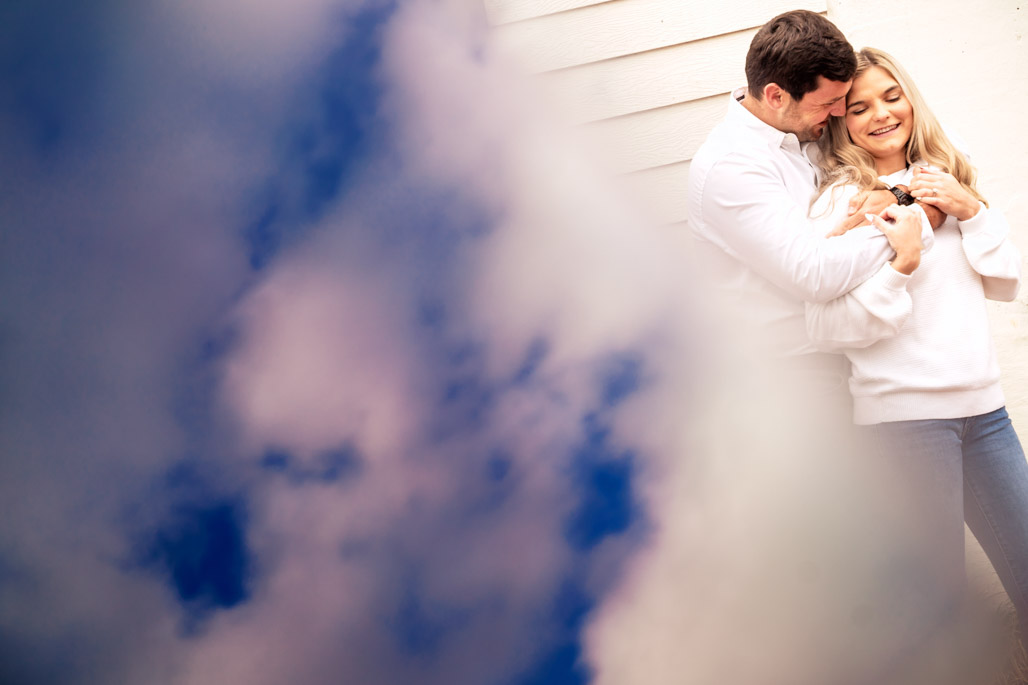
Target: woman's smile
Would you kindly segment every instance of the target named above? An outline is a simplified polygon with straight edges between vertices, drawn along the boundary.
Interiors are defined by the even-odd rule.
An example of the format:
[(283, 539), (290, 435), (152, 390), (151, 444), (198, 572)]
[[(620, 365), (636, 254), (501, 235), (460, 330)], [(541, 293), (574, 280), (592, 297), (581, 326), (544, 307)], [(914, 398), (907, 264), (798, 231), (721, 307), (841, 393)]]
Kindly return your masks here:
[(883, 136), (893, 132), (901, 125), (897, 123), (879, 129), (871, 132), (870, 135), (877, 136)]

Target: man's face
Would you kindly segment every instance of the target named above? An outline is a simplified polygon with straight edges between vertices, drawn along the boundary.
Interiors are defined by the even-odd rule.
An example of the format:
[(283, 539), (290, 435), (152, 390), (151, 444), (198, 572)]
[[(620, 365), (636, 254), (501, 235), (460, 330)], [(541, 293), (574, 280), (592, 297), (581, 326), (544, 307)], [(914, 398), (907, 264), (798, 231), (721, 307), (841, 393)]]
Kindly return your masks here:
[(845, 98), (853, 81), (840, 82), (827, 80), (819, 75), (816, 89), (805, 94), (801, 100), (795, 100), (786, 94), (788, 101), (782, 112), (781, 124), (777, 127), (784, 132), (795, 134), (800, 142), (811, 142), (819, 139), (827, 125), (830, 116), (842, 116), (846, 111)]

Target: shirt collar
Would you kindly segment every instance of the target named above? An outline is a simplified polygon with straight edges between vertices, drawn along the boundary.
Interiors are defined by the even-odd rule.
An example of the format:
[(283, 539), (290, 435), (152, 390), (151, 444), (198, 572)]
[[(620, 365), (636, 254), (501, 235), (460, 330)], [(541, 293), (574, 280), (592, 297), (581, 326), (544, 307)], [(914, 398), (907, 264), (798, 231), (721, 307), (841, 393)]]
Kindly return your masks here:
[(775, 147), (781, 147), (799, 153), (801, 149), (797, 136), (791, 133), (786, 133), (777, 129), (761, 120), (743, 106), (741, 100), (747, 96), (747, 88), (743, 86), (736, 89), (732, 92), (728, 115), (729, 119), (751, 131)]

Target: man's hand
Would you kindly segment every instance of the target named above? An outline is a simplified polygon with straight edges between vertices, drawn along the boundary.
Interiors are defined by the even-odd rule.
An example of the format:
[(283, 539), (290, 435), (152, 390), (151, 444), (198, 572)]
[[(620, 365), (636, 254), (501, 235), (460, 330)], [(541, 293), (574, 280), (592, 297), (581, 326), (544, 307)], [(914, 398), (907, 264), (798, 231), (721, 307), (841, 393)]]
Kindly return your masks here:
[[(937, 229), (945, 222), (947, 214), (945, 211), (930, 203), (921, 200), (923, 199), (918, 197), (916, 203), (925, 213), (933, 230)], [(896, 187), (916, 197), (919, 194), (904, 185), (897, 185)], [(918, 168), (915, 168), (914, 175), (914, 181), (916, 181), (918, 176)], [(911, 187), (915, 187), (913, 181)]]
[(874, 224), (886, 237), (896, 253), (896, 257), (891, 263), (892, 267), (898, 272), (909, 275), (919, 266), (923, 244), (921, 238), (922, 227), (920, 215), (911, 208), (894, 205), (885, 208), (880, 216), (868, 214), (866, 218)]
[[(888, 190), (867, 190), (857, 193), (849, 202), (848, 211), (849, 217), (838, 225), (827, 237), (832, 237), (842, 235), (853, 228), (868, 225), (866, 214), (881, 214), (882, 210), (897, 203), (895, 195)], [(946, 214), (938, 208), (919, 200), (917, 204), (925, 213), (933, 230), (939, 228), (946, 219)], [(905, 192), (910, 192), (907, 188), (901, 185), (896, 185)]]
[(827, 235), (828, 237), (839, 236), (856, 227), (868, 225), (867, 214), (879, 214), (887, 207), (896, 204), (897, 199), (889, 190), (874, 190), (872, 191), (861, 191), (850, 200), (848, 210), (848, 218)]

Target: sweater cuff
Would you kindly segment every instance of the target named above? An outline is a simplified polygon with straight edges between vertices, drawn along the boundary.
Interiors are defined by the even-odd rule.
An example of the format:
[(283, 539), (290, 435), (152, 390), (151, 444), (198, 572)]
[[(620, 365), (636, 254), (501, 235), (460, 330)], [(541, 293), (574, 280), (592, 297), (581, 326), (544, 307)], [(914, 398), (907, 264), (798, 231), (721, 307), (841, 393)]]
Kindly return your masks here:
[(921, 235), (922, 245), (921, 255), (926, 254), (934, 245), (935, 238), (934, 235), (934, 230), (924, 210), (920, 205), (915, 204), (911, 205), (920, 217), (922, 229)]
[(887, 289), (899, 291), (906, 290), (907, 285), (912, 277), (912, 273), (911, 275), (901, 273), (892, 267), (891, 263), (886, 263), (880, 268), (878, 272), (871, 277), (868, 281), (875, 281)]
[(985, 232), (988, 226), (988, 210), (983, 203), (979, 202), (979, 211), (971, 218), (965, 221), (957, 221), (958, 228), (963, 236), (969, 236)]

